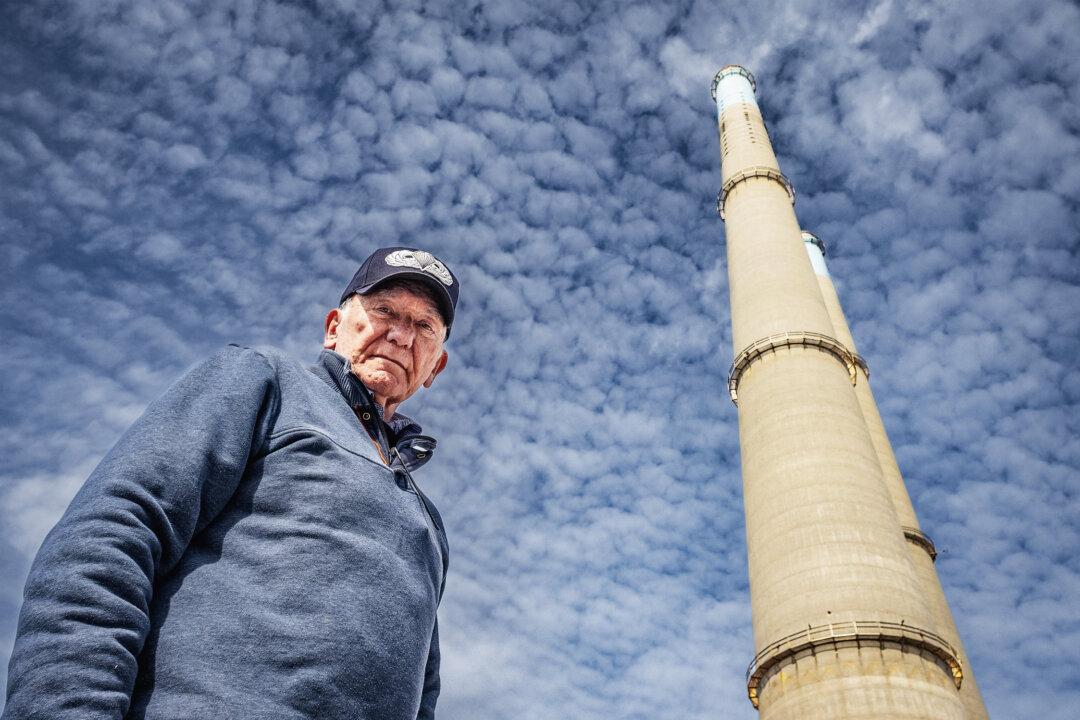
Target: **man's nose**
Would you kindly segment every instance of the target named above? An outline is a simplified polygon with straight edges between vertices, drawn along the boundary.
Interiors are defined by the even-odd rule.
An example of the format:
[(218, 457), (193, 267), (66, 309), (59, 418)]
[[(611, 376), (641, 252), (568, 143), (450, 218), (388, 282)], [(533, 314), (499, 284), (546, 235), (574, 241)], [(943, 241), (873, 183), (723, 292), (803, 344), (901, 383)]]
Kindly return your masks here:
[(403, 320), (396, 320), (391, 322), (386, 335), (387, 340), (406, 348), (410, 348), (415, 338), (416, 332), (411, 323)]

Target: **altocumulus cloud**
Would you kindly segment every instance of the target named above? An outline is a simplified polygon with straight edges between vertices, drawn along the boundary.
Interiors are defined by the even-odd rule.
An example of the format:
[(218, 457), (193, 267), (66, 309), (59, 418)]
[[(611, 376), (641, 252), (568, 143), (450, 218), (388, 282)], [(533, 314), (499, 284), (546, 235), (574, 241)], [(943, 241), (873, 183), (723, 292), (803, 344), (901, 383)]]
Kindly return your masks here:
[(449, 260), (464, 284), (447, 373), (408, 407), (442, 443), (424, 481), (447, 518), (455, 559), (442, 611), (445, 718), (753, 717), (741, 676), (751, 652), (735, 415), (722, 383), (730, 356), (722, 225), (711, 209), (720, 171), (708, 80), (727, 61), (750, 66), (782, 165), (798, 189), (800, 220), (832, 245), (831, 265), (924, 526), (943, 549), (939, 570), (994, 717), (1067, 718), (1080, 702), (1078, 514), (1080, 270), (1076, 229), (1080, 224), (1080, 12), (1069, 2), (845, 2), (815, 9), (800, 3), (357, 2), (325, 0), (304, 3), (42, 0), (13, 5), (0, 31), (0, 217), (3, 434), (0, 438), (0, 655), (10, 651), (23, 577), (38, 543), (89, 470), (129, 422), (183, 370), (226, 341), (271, 345), (314, 358), (323, 314), (360, 259), (378, 244), (415, 243)]

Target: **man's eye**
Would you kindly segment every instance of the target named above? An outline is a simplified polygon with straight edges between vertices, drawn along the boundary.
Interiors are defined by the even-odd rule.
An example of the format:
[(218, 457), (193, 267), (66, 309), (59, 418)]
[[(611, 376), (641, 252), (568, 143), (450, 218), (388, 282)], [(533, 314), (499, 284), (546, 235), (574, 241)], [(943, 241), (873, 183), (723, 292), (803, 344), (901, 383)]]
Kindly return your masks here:
[(434, 326), (430, 323), (425, 321), (418, 324), (421, 330), (426, 333), (434, 333)]

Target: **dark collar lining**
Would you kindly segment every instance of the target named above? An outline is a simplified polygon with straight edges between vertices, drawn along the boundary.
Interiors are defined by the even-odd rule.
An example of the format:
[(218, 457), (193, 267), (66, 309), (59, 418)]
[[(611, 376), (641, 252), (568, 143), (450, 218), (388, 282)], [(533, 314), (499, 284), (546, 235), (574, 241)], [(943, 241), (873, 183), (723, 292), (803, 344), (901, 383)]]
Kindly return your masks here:
[[(357, 415), (358, 419), (372, 437), (378, 441), (388, 456), (391, 448), (402, 440), (422, 433), (422, 427), (407, 416), (397, 411), (388, 423), (382, 417), (382, 408), (375, 403), (370, 392), (351, 371), (350, 365), (344, 357), (332, 350), (324, 349), (320, 354), (317, 364), (310, 369), (341, 394)], [(372, 418), (366, 421), (362, 418), (366, 412)]]

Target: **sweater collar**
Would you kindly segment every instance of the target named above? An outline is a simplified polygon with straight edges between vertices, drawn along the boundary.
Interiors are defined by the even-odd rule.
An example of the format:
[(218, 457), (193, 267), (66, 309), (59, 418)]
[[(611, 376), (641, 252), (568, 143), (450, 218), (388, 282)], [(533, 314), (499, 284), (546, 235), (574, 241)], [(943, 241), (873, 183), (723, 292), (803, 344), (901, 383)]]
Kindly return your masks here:
[(421, 426), (408, 416), (396, 411), (389, 421), (383, 417), (383, 408), (375, 402), (370, 391), (356, 376), (351, 370), (351, 366), (346, 358), (332, 350), (325, 349), (321, 351), (317, 365), (312, 369), (325, 381), (339, 391), (355, 412), (373, 411), (386, 429), (390, 445), (395, 445), (402, 439), (423, 433)]

